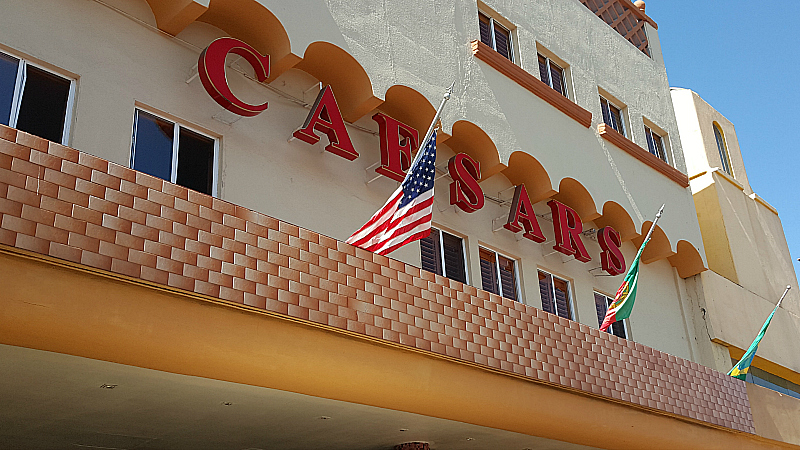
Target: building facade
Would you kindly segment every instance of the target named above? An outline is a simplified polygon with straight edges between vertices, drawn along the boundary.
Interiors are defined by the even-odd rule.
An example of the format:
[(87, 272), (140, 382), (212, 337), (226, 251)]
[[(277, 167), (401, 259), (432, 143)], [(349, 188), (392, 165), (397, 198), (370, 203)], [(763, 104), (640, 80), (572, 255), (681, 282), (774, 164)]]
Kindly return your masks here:
[[(629, 0), (597, 1), (396, 3), (244, 0), (80, 0), (29, 2), (8, 0), (0, 17), (0, 254), (3, 292), (0, 334), (4, 362), (1, 390), (9, 405), (0, 415), (0, 441), (8, 448), (389, 448), (630, 449), (651, 448), (793, 448), (800, 444), (793, 398), (727, 377), (730, 359), (746, 348), (779, 289), (788, 254), (775, 210), (750, 192), (727, 120), (715, 119), (733, 160), (712, 160), (703, 110), (669, 89), (655, 22)], [(395, 191), (447, 88), (456, 83), (439, 123), (432, 234), (383, 257), (344, 243)], [(635, 315), (604, 333), (597, 327), (662, 203), (667, 208), (644, 252)], [(767, 341), (756, 366), (789, 382), (798, 372), (797, 356)], [(794, 310), (786, 309), (779, 320), (788, 340), (799, 330)], [(773, 267), (753, 275), (754, 257)], [(752, 225), (741, 233), (732, 225), (746, 216)], [(744, 205), (727, 209), (722, 192)], [(751, 315), (733, 315), (730, 308), (754, 308)], [(703, 138), (692, 135), (694, 116)]]
[(694, 277), (689, 284), (690, 297), (697, 302), (696, 307), (709, 314), (695, 325), (707, 330), (710, 341), (704, 351), (708, 360), (705, 364), (723, 371), (730, 358), (739, 359), (777, 302), (787, 285), (793, 286), (773, 319), (775, 326), (770, 328), (770, 339), (761, 343), (751, 376), (753, 382), (795, 397), (800, 396), (797, 353), (786, 349), (787, 343), (798, 342), (800, 296), (794, 288), (797, 282), (778, 211), (754, 192), (749, 183), (733, 124), (691, 90), (674, 88), (672, 92), (694, 198), (708, 261), (708, 270)]

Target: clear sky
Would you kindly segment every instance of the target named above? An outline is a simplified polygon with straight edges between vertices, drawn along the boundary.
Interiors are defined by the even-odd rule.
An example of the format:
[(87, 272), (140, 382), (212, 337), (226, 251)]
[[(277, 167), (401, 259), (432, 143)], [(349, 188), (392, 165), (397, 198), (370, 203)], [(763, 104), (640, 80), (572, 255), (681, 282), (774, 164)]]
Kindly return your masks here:
[[(659, 34), (670, 85), (692, 89), (735, 125), (750, 185), (755, 192), (778, 210), (795, 267), (795, 272), (800, 274), (800, 220), (800, 64), (800, 0), (779, 0), (763, 3), (754, 1), (688, 0), (647, 0), (645, 12), (659, 24)], [(797, 287), (793, 279), (786, 283)]]

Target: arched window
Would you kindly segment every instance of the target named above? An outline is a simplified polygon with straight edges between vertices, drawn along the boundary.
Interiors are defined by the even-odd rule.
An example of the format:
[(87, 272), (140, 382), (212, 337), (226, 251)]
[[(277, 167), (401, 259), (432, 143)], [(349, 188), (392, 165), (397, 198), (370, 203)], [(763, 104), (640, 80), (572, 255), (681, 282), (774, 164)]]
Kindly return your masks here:
[(730, 175), (732, 175), (730, 164), (730, 160), (725, 142), (723, 133), (719, 125), (715, 121), (713, 125), (716, 142), (721, 162), (721, 167), (723, 171)]

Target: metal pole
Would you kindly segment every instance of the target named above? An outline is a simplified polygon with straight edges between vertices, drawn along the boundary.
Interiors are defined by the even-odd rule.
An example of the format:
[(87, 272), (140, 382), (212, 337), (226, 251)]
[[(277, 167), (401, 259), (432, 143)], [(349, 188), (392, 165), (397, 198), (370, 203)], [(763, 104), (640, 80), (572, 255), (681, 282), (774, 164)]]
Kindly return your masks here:
[[(450, 99), (455, 84), (455, 80), (445, 93), (431, 124), (430, 125), (423, 140), (419, 143), (419, 149), (420, 151), (430, 138), (433, 133), (436, 124), (439, 119), (446, 102)], [(414, 160), (418, 158), (421, 153), (419, 150)]]
[(661, 216), (662, 216), (665, 205), (663, 203), (656, 215), (655, 219), (651, 225), (651, 226), (643, 242), (647, 242), (650, 238), (656, 226), (656, 224)]
[(777, 309), (780, 305), (783, 300), (787, 294), (791, 287), (790, 285), (787, 285), (784, 292), (779, 301), (776, 305), (775, 309)]

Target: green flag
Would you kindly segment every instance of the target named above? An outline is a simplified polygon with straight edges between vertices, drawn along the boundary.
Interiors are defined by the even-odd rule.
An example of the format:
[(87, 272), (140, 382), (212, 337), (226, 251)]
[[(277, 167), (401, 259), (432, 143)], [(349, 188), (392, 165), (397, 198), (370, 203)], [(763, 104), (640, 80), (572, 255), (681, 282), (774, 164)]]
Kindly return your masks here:
[(658, 221), (662, 215), (665, 205), (662, 205), (656, 215), (654, 220), (627, 273), (621, 285), (616, 294), (613, 302), (609, 306), (602, 324), (600, 328), (601, 331), (606, 331), (610, 325), (617, 321), (625, 319), (631, 315), (637, 291), (638, 283), (640, 260), (643, 252), (650, 239)]
[(622, 283), (615, 296), (614, 300), (609, 307), (600, 329), (605, 332), (612, 323), (628, 318), (631, 314), (636, 295), (638, 282), (640, 259), (643, 251), (649, 240), (649, 238), (643, 242)]
[(727, 374), (733, 377), (745, 380), (751, 364), (760, 343), (763, 338), (772, 319), (779, 306), (791, 287), (792, 286), (787, 286), (783, 294), (773, 310), (766, 320), (757, 336), (743, 356), (739, 361)]

